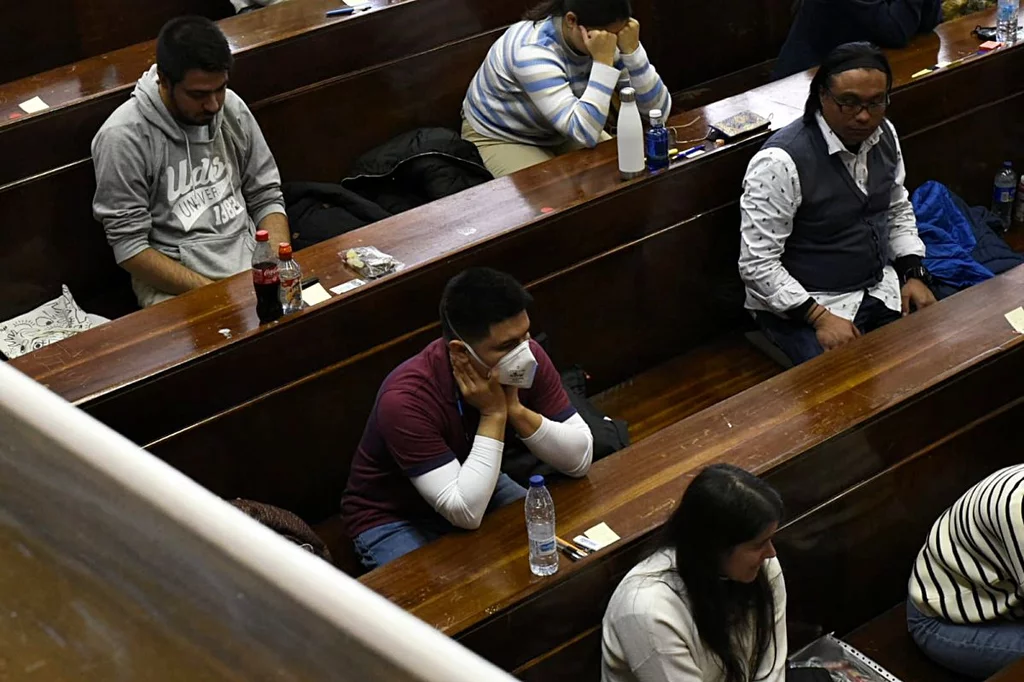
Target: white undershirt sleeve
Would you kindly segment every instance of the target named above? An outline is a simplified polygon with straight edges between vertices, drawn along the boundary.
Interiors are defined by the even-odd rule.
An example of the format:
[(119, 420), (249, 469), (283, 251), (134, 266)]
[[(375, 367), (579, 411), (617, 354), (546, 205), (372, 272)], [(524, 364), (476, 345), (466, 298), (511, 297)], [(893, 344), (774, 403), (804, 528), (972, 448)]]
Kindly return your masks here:
[(487, 507), (494, 492), (500, 471), (503, 449), (503, 442), (488, 437), (477, 435), (467, 459), (461, 465), (454, 459), (441, 467), (410, 479), (416, 490), (443, 517), (457, 527), (469, 530), (477, 529), (480, 525)]
[(523, 442), (536, 457), (570, 477), (584, 477), (588, 472), (592, 462), (593, 450), (593, 436), (588, 426), (578, 412), (564, 422), (555, 422), (542, 416), (542, 425), (531, 437), (523, 439)]

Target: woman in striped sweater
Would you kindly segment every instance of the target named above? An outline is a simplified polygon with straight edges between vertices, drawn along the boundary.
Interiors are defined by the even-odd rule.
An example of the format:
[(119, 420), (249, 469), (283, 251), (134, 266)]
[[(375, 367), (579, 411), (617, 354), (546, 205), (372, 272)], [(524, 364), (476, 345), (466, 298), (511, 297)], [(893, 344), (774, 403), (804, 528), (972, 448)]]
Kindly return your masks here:
[(651, 64), (639, 40), (639, 23), (631, 17), (630, 0), (547, 0), (527, 13), (525, 20), (511, 26), (492, 48), (471, 84), (463, 106), (463, 138), (475, 144), (491, 174), (500, 177), (542, 162), (574, 149), (592, 147), (609, 136), (604, 132), (615, 88), (623, 71), (627, 72), (642, 114), (657, 108), (668, 114), (672, 97)]
[(923, 652), (936, 662), (963, 675), (979, 679), (987, 678), (1003, 667), (1024, 656), (1024, 465), (1017, 465), (999, 471), (974, 486), (936, 521), (916, 561), (909, 583), (908, 624), (911, 635)]

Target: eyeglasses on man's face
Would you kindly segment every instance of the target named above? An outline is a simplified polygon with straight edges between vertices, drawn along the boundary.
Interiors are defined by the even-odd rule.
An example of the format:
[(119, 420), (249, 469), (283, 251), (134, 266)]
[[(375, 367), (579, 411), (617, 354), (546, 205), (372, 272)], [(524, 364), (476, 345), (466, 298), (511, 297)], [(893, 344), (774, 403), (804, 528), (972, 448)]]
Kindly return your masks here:
[(826, 88), (825, 91), (829, 97), (837, 106), (842, 114), (851, 117), (859, 115), (862, 111), (866, 111), (873, 116), (885, 111), (890, 103), (890, 98), (888, 92), (881, 98), (868, 101), (864, 101), (853, 95), (847, 95), (845, 94), (837, 96), (830, 90)]

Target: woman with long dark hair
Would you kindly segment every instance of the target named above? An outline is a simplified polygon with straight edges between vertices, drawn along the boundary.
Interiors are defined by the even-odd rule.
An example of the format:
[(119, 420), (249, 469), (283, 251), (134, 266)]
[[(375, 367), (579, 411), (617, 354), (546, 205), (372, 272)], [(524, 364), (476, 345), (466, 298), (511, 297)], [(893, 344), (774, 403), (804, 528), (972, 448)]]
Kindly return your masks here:
[(610, 602), (603, 624), (602, 682), (781, 682), (785, 677), (787, 647), (785, 584), (772, 542), (784, 510), (778, 493), (764, 481), (737, 467), (718, 463), (703, 470), (690, 484), (668, 525), (666, 545), (635, 567), (621, 582)]
[(631, 17), (630, 0), (545, 0), (527, 13), (524, 20), (511, 26), (492, 48), (471, 84), (463, 106), (463, 138), (475, 144), (488, 168), (494, 176), (504, 176), (576, 148), (593, 147), (608, 136), (604, 131), (614, 90), (622, 74), (627, 72), (642, 115), (659, 108), (666, 116), (671, 106), (670, 94), (651, 64), (639, 40), (640, 24)]

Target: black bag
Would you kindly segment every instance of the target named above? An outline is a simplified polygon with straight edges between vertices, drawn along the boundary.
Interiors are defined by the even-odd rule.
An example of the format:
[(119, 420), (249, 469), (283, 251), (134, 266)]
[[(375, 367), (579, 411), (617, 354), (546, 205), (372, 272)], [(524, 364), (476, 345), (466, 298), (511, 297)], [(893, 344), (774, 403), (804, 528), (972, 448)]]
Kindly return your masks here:
[[(587, 374), (577, 365), (561, 373), (562, 383), (573, 406), (590, 428), (594, 439), (593, 452), (593, 461), (597, 461), (629, 445), (628, 424), (623, 420), (609, 418), (588, 400), (587, 393)], [(522, 442), (519, 437), (507, 439), (503, 455), (502, 471), (525, 488), (529, 485), (529, 478), (534, 475), (543, 475), (547, 477), (560, 474), (551, 466), (538, 460)]]
[(292, 244), (295, 251), (302, 249), (391, 216), (390, 213), (372, 202), (337, 184), (313, 182), (289, 182), (282, 185), (290, 227), (292, 232)]

